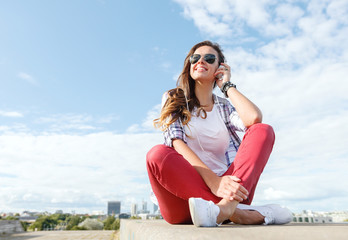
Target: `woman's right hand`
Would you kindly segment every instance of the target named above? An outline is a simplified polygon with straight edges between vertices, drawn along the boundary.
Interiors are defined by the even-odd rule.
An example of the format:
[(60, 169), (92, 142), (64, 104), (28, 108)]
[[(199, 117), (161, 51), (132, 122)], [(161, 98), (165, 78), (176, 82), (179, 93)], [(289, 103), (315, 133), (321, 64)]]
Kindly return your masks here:
[(239, 202), (241, 202), (247, 199), (249, 194), (247, 190), (240, 184), (241, 180), (235, 176), (224, 176), (222, 177), (217, 177), (214, 184), (211, 189), (213, 193), (217, 196), (225, 199), (230, 201), (235, 200)]

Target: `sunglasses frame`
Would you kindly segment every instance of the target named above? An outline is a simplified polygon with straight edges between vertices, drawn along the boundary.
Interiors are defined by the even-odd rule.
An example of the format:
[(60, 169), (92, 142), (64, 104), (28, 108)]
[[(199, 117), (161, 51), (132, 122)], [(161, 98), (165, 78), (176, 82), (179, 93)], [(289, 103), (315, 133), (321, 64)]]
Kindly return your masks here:
[[(214, 62), (218, 59), (216, 58), (218, 57), (213, 54), (205, 54), (203, 57), (204, 61), (208, 63), (209, 64), (214, 64)], [(202, 57), (202, 55), (200, 54), (195, 54), (191, 55), (189, 60), (191, 64), (196, 64)], [(199, 58), (194, 58), (197, 57)], [(212, 57), (213, 55), (213, 59)]]

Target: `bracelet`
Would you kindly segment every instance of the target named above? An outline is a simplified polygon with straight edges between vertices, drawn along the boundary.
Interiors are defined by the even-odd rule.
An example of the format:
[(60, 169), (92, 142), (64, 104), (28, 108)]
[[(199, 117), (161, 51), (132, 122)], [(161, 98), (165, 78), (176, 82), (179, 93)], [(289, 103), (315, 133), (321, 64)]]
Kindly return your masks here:
[(227, 92), (230, 87), (236, 88), (236, 85), (232, 83), (229, 81), (228, 81), (224, 83), (223, 84), (220, 90), (221, 90), (223, 94), (224, 94), (227, 99), (228, 97)]

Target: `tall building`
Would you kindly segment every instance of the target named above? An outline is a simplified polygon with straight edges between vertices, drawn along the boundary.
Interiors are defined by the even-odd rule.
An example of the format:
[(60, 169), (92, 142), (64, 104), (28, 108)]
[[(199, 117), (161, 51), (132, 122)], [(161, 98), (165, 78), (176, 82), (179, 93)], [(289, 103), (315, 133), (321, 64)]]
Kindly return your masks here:
[(120, 214), (121, 202), (119, 201), (108, 201), (107, 210), (107, 214), (110, 215), (115, 215)]
[(131, 209), (131, 216), (136, 216), (137, 214), (137, 204), (133, 203), (132, 202)]
[(147, 212), (147, 202), (143, 200), (142, 203), (142, 212), (145, 213)]
[(142, 200), (141, 210), (140, 208), (138, 212), (141, 214), (146, 214), (150, 213), (147, 209), (147, 202), (144, 200)]
[(158, 212), (158, 205), (154, 204), (153, 205), (153, 210), (154, 214), (157, 214)]

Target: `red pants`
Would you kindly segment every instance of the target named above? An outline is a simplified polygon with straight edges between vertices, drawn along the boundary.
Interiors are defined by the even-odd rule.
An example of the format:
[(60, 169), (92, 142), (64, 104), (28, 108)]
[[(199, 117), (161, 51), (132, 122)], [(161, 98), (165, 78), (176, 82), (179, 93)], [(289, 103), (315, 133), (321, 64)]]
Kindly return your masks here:
[[(213, 194), (200, 175), (184, 157), (176, 152), (174, 148), (163, 145), (157, 145), (150, 150), (147, 155), (147, 168), (150, 181), (152, 188), (159, 203), (160, 210), (163, 217), (166, 221), (173, 224), (184, 223), (191, 223), (191, 219), (189, 211), (188, 200), (191, 197), (198, 197), (218, 203), (221, 199)], [(254, 124), (247, 130), (234, 160), (224, 175), (233, 175), (241, 179), (241, 183), (249, 192), (248, 200), (241, 203), (251, 205), (257, 183), (271, 153), (273, 146), (275, 137), (274, 132), (271, 126), (264, 124)]]

